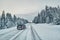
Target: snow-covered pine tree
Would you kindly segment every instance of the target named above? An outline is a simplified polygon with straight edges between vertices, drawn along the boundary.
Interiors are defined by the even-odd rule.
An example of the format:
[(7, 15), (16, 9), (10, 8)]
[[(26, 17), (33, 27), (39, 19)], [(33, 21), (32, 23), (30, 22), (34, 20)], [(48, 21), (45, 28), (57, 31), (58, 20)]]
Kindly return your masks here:
[(13, 21), (15, 19), (13, 18), (12, 17), (11, 13), (7, 13), (6, 16), (6, 24), (7, 28), (9, 28), (15, 25)]
[(14, 14), (13, 19), (14, 24), (17, 20), (17, 18)]
[(56, 24), (60, 24), (60, 7), (59, 6), (57, 7), (51, 7), (45, 6), (45, 9), (42, 10), (40, 14), (37, 14), (39, 15), (35, 17), (33, 21), (35, 23), (51, 23)]
[(5, 11), (2, 12), (1, 21), (1, 27), (4, 28), (5, 28)]

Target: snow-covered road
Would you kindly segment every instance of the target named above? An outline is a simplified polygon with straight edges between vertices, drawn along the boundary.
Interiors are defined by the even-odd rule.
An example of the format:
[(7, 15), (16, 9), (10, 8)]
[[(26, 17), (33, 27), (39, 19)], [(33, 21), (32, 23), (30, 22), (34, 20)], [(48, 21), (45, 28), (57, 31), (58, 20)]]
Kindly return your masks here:
[(25, 26), (28, 27), (24, 30), (17, 30), (16, 27), (10, 28), (11, 29), (6, 29), (0, 30), (0, 40), (41, 40), (38, 36), (37, 34), (36, 36), (36, 34), (31, 26), (32, 25)]
[(26, 24), (26, 26), (27, 28), (24, 30), (17, 30), (16, 27), (14, 27), (7, 29), (0, 30), (0, 40), (60, 40), (60, 25), (57, 26), (57, 25), (44, 24), (37, 24), (30, 23)]

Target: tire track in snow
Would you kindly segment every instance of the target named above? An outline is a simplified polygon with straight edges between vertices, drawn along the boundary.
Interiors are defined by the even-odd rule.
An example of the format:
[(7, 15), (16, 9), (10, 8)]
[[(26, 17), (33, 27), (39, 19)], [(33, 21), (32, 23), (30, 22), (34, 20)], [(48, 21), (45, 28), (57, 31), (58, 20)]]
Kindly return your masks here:
[(20, 31), (17, 30), (16, 30), (9, 32), (9, 33), (4, 35), (0, 37), (0, 40), (9, 40), (9, 38), (10, 38), (14, 35)]
[(14, 39), (16, 40), (26, 40), (27, 38), (28, 29), (24, 29), (26, 30), (20, 34), (17, 38)]
[(13, 29), (9, 31), (4, 33), (1, 33), (0, 36), (5, 36), (3, 35), (10, 33), (8, 32), (16, 31)]
[(34, 28), (33, 29), (34, 33), (36, 34), (39, 39), (40, 40), (42, 40), (39, 36)]
[(16, 34), (11, 38), (9, 39), (11, 40), (15, 40), (18, 36), (19, 38), (19, 34), (20, 35), (26, 30), (22, 30)]
[(0, 37), (1, 37), (8, 34), (13, 31), (17, 31), (15, 30), (11, 30), (5, 33), (1, 34), (0, 33)]
[(31, 27), (31, 32), (33, 39), (34, 40), (41, 40), (41, 39), (35, 30), (36, 29), (33, 29), (32, 25)]
[(25, 38), (24, 40), (27, 40), (27, 36), (29, 29), (26, 33)]

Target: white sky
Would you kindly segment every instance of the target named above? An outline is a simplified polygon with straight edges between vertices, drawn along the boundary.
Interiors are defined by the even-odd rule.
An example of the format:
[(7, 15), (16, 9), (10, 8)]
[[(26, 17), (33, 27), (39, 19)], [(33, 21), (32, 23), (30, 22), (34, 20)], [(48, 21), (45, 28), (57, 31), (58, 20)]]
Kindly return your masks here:
[(0, 0), (0, 13), (4, 10), (6, 12), (8, 12), (14, 14), (23, 14), (30, 13), (42, 10), (45, 6), (46, 5), (51, 6), (55, 6), (60, 5), (60, 0)]

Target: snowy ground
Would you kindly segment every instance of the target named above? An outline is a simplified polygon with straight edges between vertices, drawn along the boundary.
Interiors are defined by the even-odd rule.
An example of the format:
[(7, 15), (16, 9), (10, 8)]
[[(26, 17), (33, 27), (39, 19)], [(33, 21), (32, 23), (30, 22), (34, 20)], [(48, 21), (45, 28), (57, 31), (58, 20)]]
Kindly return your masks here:
[(41, 38), (43, 40), (60, 40), (60, 25), (56, 26), (58, 25), (45, 24), (34, 24), (32, 25), (38, 34)]
[(27, 28), (24, 30), (17, 30), (16, 27), (14, 27), (7, 29), (0, 30), (0, 40), (60, 40), (60, 25), (56, 26), (58, 25), (45, 24), (37, 24), (30, 23), (26, 24), (26, 26)]

